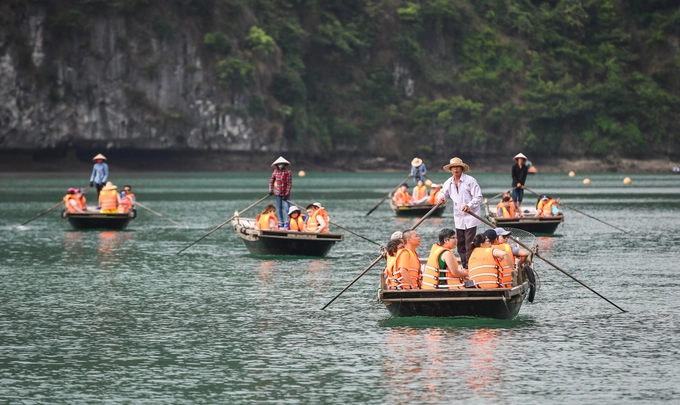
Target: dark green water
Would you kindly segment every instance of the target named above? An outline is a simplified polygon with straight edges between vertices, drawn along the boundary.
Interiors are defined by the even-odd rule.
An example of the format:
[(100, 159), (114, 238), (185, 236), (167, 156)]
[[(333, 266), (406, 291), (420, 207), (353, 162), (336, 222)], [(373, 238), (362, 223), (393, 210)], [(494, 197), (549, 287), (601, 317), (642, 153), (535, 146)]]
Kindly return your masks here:
[[(228, 225), (180, 255), (174, 254), (265, 194), (270, 173), (177, 174), (114, 173), (116, 185), (131, 184), (141, 203), (187, 226), (183, 229), (142, 209), (125, 232), (75, 231), (54, 211), (19, 229), (15, 226), (58, 202), (68, 187), (84, 186), (87, 173), (80, 179), (52, 177), (0, 178), (2, 247), (0, 266), (0, 403), (291, 403), (445, 403), (468, 401), (475, 403), (651, 403), (680, 401), (680, 308), (678, 250), (680, 242), (680, 175), (631, 175), (634, 184), (625, 187), (619, 174), (588, 175), (593, 184), (584, 187), (583, 176), (541, 175), (529, 178), (528, 187), (561, 198), (562, 202), (630, 232), (624, 233), (569, 210), (555, 237), (538, 239), (542, 254), (626, 310), (625, 314), (542, 262), (536, 264), (542, 286), (534, 304), (526, 303), (514, 321), (474, 320), (390, 319), (387, 310), (375, 300), (378, 268), (364, 277), (325, 311), (319, 310), (377, 256), (377, 247), (349, 234), (323, 259), (264, 259), (251, 256)], [(396, 219), (386, 204), (366, 218), (365, 214), (406, 174), (312, 174), (294, 179), (293, 200), (299, 203), (322, 201), (333, 221), (376, 241), (385, 242), (393, 231), (410, 227), (416, 219)], [(429, 219), (418, 228), (424, 244), (419, 250), (424, 256), (440, 228), (453, 226), (451, 211), (442, 219)], [(508, 187), (508, 174), (474, 174), (488, 198)], [(434, 181), (444, 181), (445, 174), (434, 175)]]

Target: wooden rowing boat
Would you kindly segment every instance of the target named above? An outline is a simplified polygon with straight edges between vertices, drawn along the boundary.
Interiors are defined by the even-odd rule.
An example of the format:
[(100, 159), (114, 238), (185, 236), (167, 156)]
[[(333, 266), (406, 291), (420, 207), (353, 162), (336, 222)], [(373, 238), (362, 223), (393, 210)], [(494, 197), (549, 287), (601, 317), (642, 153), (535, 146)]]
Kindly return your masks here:
[(97, 211), (91, 211), (80, 213), (69, 213), (65, 210), (62, 214), (62, 217), (66, 218), (71, 226), (76, 230), (94, 229), (122, 230), (126, 228), (129, 222), (136, 217), (136, 210), (132, 210), (128, 213), (104, 214)]
[(548, 217), (536, 217), (537, 210), (535, 208), (523, 210), (524, 217), (512, 218), (499, 218), (489, 207), (488, 201), (484, 201), (484, 205), (486, 218), (496, 227), (521, 229), (534, 234), (550, 235), (554, 234), (560, 224), (564, 222), (564, 215), (559, 215)]
[(237, 234), (243, 241), (250, 254), (261, 255), (309, 256), (325, 256), (335, 244), (344, 240), (344, 234), (329, 233), (328, 234), (302, 232), (283, 230), (260, 230), (255, 228), (255, 218), (241, 218), (237, 216), (232, 220), (232, 224)]
[(513, 319), (517, 316), (526, 297), (532, 302), (535, 294), (535, 276), (533, 268), (527, 266), (527, 273), (518, 278), (518, 285), (508, 288), (483, 289), (479, 288), (428, 290), (387, 290), (383, 274), (381, 278), (381, 287), (378, 293), (378, 300), (383, 303), (393, 317), (475, 317), (501, 319)]
[[(390, 200), (390, 206), (397, 217), (421, 217), (428, 213), (430, 210), (436, 206), (436, 204), (423, 204), (407, 206), (396, 206), (393, 200)], [(444, 213), (446, 208), (446, 204), (442, 205), (430, 215), (436, 217), (441, 217)]]

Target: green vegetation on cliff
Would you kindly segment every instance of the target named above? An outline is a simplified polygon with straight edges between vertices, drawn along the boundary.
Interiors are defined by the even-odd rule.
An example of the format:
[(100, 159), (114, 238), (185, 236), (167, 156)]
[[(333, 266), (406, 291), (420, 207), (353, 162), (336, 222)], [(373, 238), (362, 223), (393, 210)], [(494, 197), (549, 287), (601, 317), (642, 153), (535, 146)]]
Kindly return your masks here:
[[(42, 0), (51, 9), (50, 28), (55, 35), (76, 35), (86, 28), (88, 18), (121, 15), (130, 20), (149, 21), (155, 37), (167, 42), (187, 26), (198, 27), (197, 42), (204, 46), (209, 69), (224, 93), (246, 95), (250, 106), (242, 110), (261, 128), (279, 128), (289, 146), (319, 155), (335, 150), (374, 150), (386, 155), (450, 151), (454, 153), (491, 153), (508, 148), (541, 155), (680, 154), (680, 5), (674, 0), (178, 0)], [(14, 0), (7, 7), (18, 9), (23, 2)]]

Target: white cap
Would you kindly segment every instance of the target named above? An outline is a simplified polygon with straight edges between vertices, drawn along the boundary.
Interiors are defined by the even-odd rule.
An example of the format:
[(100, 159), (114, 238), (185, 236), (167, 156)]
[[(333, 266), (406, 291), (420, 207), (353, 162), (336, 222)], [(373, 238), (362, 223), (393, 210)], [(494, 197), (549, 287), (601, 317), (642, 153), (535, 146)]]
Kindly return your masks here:
[(391, 235), (390, 240), (402, 239), (403, 237), (403, 232), (399, 231), (396, 231)]
[(313, 202), (315, 203), (311, 204), (319, 208), (323, 208), (322, 207), (321, 203), (317, 202)]

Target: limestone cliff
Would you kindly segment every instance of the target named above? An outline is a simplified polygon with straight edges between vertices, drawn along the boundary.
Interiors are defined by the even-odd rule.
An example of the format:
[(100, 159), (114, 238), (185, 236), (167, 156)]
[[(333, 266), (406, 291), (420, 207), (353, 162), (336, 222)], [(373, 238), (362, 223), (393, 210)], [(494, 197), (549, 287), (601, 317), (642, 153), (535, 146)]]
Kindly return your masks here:
[(154, 31), (152, 21), (145, 22), (122, 15), (97, 16), (85, 15), (81, 29), (57, 30), (50, 26), (49, 9), (38, 4), (15, 11), (9, 24), (0, 24), (0, 148), (38, 149), (56, 147), (101, 148), (141, 148), (160, 149), (175, 148), (233, 150), (257, 150), (273, 143), (254, 128), (253, 120), (241, 112), (248, 108), (249, 98), (247, 94), (232, 94), (219, 87), (213, 69), (206, 69), (206, 56), (201, 54), (202, 36), (191, 24), (179, 25), (166, 40)]

